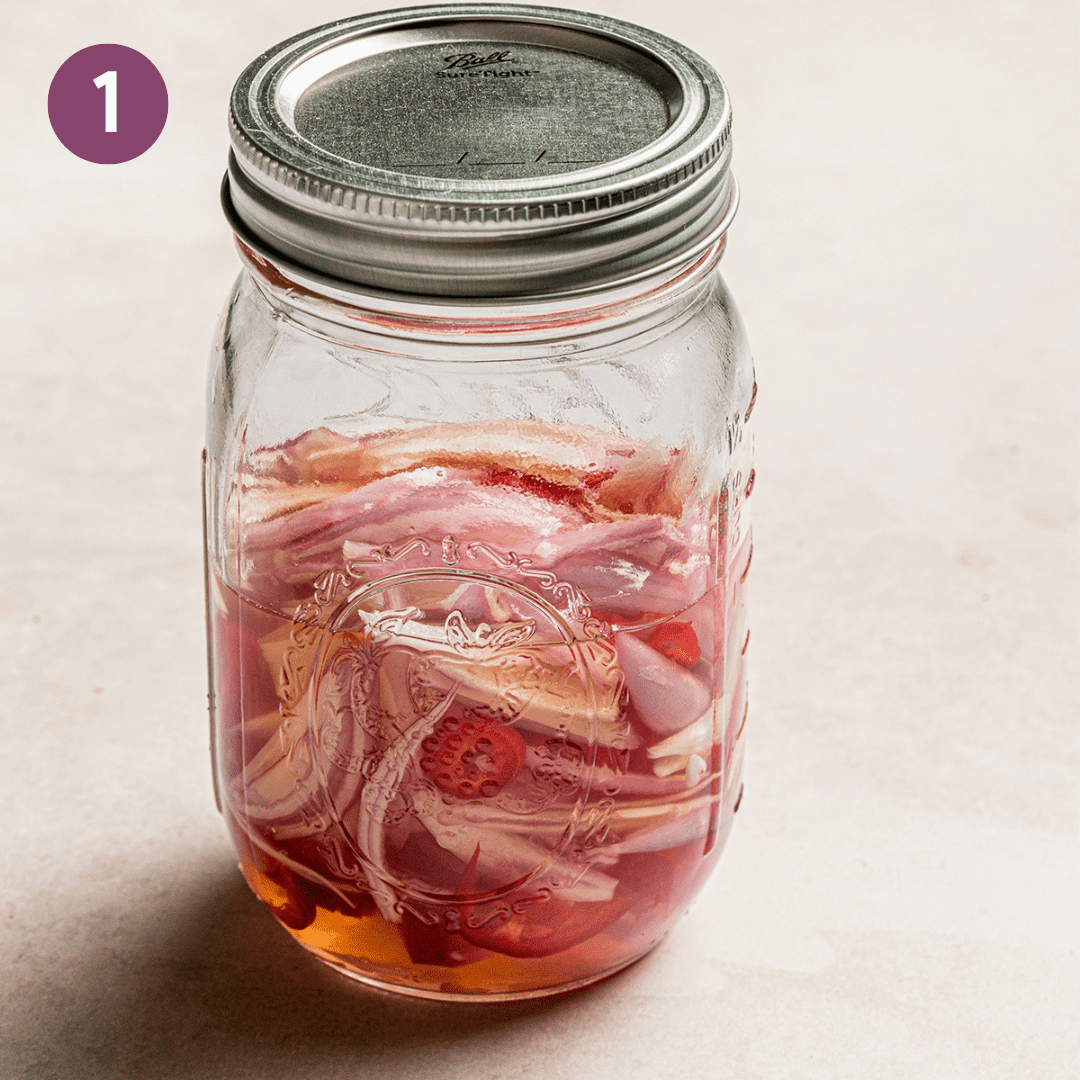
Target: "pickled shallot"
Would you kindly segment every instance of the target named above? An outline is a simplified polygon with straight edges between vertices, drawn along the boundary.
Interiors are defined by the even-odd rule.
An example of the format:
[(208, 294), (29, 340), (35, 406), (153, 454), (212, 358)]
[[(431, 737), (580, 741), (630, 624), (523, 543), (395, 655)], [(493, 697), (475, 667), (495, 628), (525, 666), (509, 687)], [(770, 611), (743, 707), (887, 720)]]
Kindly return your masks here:
[(726, 836), (739, 786), (744, 691), (741, 592), (730, 579), (748, 558), (727, 534), (727, 499), (702, 496), (692, 456), (576, 428), (521, 421), (483, 428), (446, 424), (352, 439), (321, 428), (283, 445), (249, 453), (223, 508), (236, 563), (210, 580), (219, 792), (249, 883), (305, 946), (346, 970), (379, 980), (406, 965), (416, 986), (460, 990), (496, 984), (508, 993), (548, 980), (552, 986), (620, 965), (649, 948), (681, 913), (710, 871)]

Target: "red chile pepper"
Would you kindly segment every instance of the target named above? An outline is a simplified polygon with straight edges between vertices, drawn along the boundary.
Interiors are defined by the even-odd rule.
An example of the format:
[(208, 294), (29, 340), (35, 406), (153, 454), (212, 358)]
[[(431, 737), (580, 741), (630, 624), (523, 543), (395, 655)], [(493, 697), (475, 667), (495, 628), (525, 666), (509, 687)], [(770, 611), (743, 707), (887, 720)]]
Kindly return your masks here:
[(645, 641), (649, 646), (669, 659), (685, 668), (693, 668), (699, 663), (701, 656), (699, 642), (690, 622), (669, 622), (657, 627)]

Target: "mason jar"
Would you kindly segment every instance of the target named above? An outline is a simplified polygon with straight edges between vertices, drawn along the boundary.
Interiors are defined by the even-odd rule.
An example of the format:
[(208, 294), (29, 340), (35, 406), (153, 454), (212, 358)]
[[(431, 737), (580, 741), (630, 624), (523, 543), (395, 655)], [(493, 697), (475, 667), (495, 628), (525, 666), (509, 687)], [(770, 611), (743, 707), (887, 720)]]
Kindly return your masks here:
[(751, 550), (747, 503), (753, 482), (749, 422), (756, 389), (744, 328), (718, 268), (738, 196), (730, 163), (730, 108), (723, 82), (703, 59), (666, 37), (602, 16), (529, 6), (470, 4), (405, 9), (344, 20), (300, 34), (255, 59), (235, 84), (230, 117), (232, 151), (221, 196), (243, 266), (220, 321), (210, 370), (205, 484), (212, 749), (216, 794), (250, 887), (305, 949), (356, 980), (421, 997), (511, 999), (568, 990), (616, 971), (655, 946), (685, 911), (717, 862), (739, 803), (747, 699), (745, 586)]

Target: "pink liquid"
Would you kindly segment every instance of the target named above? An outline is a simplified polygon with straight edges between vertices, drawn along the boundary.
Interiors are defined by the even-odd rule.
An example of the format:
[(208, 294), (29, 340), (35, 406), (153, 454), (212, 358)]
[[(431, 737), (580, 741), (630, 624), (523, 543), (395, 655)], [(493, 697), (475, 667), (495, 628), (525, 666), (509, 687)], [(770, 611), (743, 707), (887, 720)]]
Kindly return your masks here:
[(249, 885), (305, 947), (356, 978), (424, 994), (509, 996), (580, 984), (619, 968), (650, 949), (682, 914), (719, 857), (740, 792), (741, 730), (745, 712), (743, 584), (750, 542), (730, 554), (728, 492), (710, 500), (695, 496), (693, 477), (679, 476), (677, 460), (633, 445), (576, 447), (588, 461), (575, 465), (564, 441), (533, 457), (474, 450), (467, 432), (447, 426), (358, 442), (320, 431), (257, 455), (234, 500), (240, 589), (211, 580), (217, 783), (222, 805)]

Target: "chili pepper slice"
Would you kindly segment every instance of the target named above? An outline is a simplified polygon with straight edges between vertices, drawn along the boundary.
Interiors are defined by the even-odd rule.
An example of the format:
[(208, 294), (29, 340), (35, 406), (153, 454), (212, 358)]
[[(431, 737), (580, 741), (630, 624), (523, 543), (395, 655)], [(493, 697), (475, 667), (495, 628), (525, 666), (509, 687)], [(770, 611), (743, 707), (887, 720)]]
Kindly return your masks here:
[(646, 640), (646, 644), (669, 659), (685, 668), (693, 668), (700, 662), (701, 654), (698, 638), (690, 622), (668, 622), (657, 627)]
[(514, 778), (524, 765), (526, 752), (525, 742), (515, 729), (488, 720), (451, 717), (445, 718), (421, 744), (423, 755), (420, 759), (420, 767), (433, 781), (439, 789), (463, 799), (490, 798), (500, 793)]

